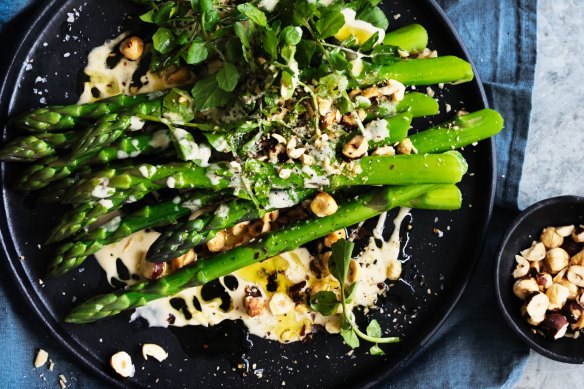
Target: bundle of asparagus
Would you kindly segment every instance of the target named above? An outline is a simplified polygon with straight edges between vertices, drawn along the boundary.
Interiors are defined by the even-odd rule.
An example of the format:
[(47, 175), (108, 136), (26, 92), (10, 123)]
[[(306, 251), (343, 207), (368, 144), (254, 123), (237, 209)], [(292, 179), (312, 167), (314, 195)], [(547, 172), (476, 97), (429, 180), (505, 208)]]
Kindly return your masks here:
[[(427, 32), (417, 24), (386, 33), (387, 21), (373, 2), (335, 2), (333, 6), (323, 8), (312, 2), (281, 1), (275, 9), (265, 13), (251, 3), (214, 5), (210, 2), (181, 1), (157, 4), (141, 19), (159, 25), (153, 37), (153, 70), (189, 65), (201, 76), (190, 90), (180, 89), (134, 96), (118, 96), (88, 104), (41, 108), (12, 119), (10, 128), (27, 133), (6, 144), (0, 151), (0, 160), (30, 162), (15, 183), (15, 189), (35, 195), (40, 201), (72, 204), (50, 235), (49, 242), (61, 242), (47, 272), (49, 277), (58, 277), (83, 263), (93, 253), (138, 231), (154, 227), (163, 229), (160, 237), (149, 250), (146, 260), (155, 263), (167, 262), (211, 241), (218, 233), (241, 222), (260, 219), (266, 212), (292, 207), (325, 191), (342, 200), (336, 212), (301, 220), (222, 253), (199, 260), (164, 277), (91, 299), (77, 307), (65, 320), (75, 323), (91, 322), (207, 282), (400, 206), (430, 209), (458, 209), (462, 202), (457, 184), (468, 170), (465, 159), (455, 150), (493, 136), (503, 128), (501, 115), (488, 109), (453, 118), (446, 123), (408, 135), (413, 118), (438, 114), (439, 106), (433, 97), (405, 89), (410, 86), (468, 82), (473, 76), (470, 64), (456, 57), (435, 57), (427, 48)], [(358, 18), (361, 24), (351, 24), (351, 16)], [(117, 217), (104, 224), (115, 211)]]

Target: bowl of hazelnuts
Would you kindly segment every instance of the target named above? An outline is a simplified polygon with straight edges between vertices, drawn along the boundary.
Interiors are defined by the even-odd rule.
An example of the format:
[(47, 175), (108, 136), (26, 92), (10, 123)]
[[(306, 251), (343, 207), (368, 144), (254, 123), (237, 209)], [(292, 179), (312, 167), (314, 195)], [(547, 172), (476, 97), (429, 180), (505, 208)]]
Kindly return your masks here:
[(570, 196), (562, 196), (541, 201), (524, 210), (512, 223), (504, 235), (497, 252), (495, 274), (495, 292), (501, 310), (506, 320), (512, 328), (532, 349), (549, 358), (568, 363), (584, 363), (584, 197)]

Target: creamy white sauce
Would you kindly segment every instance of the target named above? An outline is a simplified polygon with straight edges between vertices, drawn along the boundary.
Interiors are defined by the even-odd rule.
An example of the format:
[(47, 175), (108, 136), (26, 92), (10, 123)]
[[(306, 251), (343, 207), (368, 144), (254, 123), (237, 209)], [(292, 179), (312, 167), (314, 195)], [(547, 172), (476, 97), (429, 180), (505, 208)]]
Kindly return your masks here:
[(118, 258), (122, 261), (131, 274), (140, 274), (140, 266), (148, 249), (160, 234), (153, 231), (149, 232), (141, 231), (127, 237), (116, 243), (104, 247), (95, 254), (98, 263), (106, 273), (107, 280), (111, 283), (112, 278), (130, 285), (137, 282), (136, 280), (121, 280), (117, 271), (117, 265), (116, 263)]
[(279, 209), (291, 207), (296, 203), (292, 197), (290, 196), (288, 192), (284, 191), (271, 191), (268, 196), (268, 202), (267, 209)]
[[(301, 291), (316, 287), (317, 282), (325, 290), (338, 291), (339, 284), (330, 274), (318, 279), (310, 268), (310, 262), (314, 259), (304, 247), (239, 270), (231, 275), (238, 281), (235, 290), (225, 289), (231, 300), (231, 306), (226, 311), (220, 310), (221, 300), (204, 301), (201, 295), (201, 287), (190, 288), (170, 297), (159, 299), (137, 309), (132, 316), (132, 320), (143, 318), (152, 326), (160, 327), (193, 325), (210, 326), (215, 325), (225, 320), (242, 320), (252, 335), (285, 343), (302, 340), (318, 324), (331, 333), (339, 333), (341, 318), (340, 313), (330, 316), (325, 316), (313, 311), (303, 303), (293, 305), (287, 294), (288, 288), (303, 281), (307, 282)], [(384, 241), (380, 249), (375, 243), (375, 239), (383, 239), (383, 231), (387, 213), (381, 215), (368, 245), (357, 258), (361, 268), (359, 273), (358, 284), (352, 306), (360, 305), (367, 307), (374, 306), (379, 295), (384, 291), (377, 286), (386, 280), (388, 262), (398, 258), (400, 247), (399, 230), (404, 219), (409, 213), (409, 209), (403, 207), (393, 222), (394, 229), (388, 241)], [(105, 247), (96, 254), (99, 263), (105, 271), (109, 280), (113, 278), (120, 280), (116, 270), (116, 259), (120, 258), (131, 274), (140, 274), (140, 266), (149, 247), (160, 234), (154, 232), (141, 231), (117, 243)], [(264, 298), (264, 311), (253, 318), (248, 315), (244, 306), (245, 286), (254, 286), (260, 289)], [(169, 301), (174, 298), (183, 298), (191, 317), (187, 318), (183, 313), (173, 308)], [(268, 292), (268, 275), (278, 273), (276, 282), (277, 290)], [(199, 302), (200, 310), (195, 307), (194, 298)]]
[[(191, 74), (189, 79), (179, 84), (173, 83), (168, 81), (168, 73), (164, 73), (159, 74), (148, 71), (140, 78), (143, 84), (139, 87), (131, 84), (132, 77), (137, 70), (140, 64), (140, 60), (132, 61), (122, 58), (111, 70), (107, 65), (107, 59), (117, 48), (121, 41), (127, 37), (129, 33), (124, 33), (114, 39), (108, 40), (102, 45), (93, 49), (89, 54), (88, 59), (88, 64), (84, 70), (85, 74), (89, 77), (89, 81), (84, 83), (84, 90), (79, 99), (78, 103), (80, 104), (92, 102), (97, 100), (121, 94), (131, 95), (156, 91), (167, 89), (172, 87), (190, 83), (195, 77)], [(92, 88), (96, 88), (100, 92), (98, 97), (94, 97), (92, 93)], [(136, 122), (132, 129), (136, 129), (139, 123)], [(149, 46), (145, 45), (145, 51), (149, 50)]]
[(388, 124), (387, 120), (383, 119), (375, 120), (369, 123), (364, 127), (363, 136), (367, 139), (372, 141), (377, 142), (381, 141), (387, 138), (390, 134), (388, 128)]
[[(388, 267), (390, 262), (398, 259), (401, 245), (400, 236), (400, 229), (403, 221), (410, 211), (409, 208), (402, 207), (393, 222), (394, 228), (390, 237), (387, 241), (383, 238), (383, 234), (387, 213), (383, 213), (379, 218), (377, 226), (373, 229), (373, 233), (369, 240), (368, 244), (358, 256), (358, 262), (360, 263), (362, 272), (361, 278), (362, 282), (358, 285), (355, 296), (356, 305), (371, 306), (375, 304), (377, 297), (375, 288), (378, 283), (385, 281)], [(381, 241), (381, 247), (377, 247), (376, 239)]]

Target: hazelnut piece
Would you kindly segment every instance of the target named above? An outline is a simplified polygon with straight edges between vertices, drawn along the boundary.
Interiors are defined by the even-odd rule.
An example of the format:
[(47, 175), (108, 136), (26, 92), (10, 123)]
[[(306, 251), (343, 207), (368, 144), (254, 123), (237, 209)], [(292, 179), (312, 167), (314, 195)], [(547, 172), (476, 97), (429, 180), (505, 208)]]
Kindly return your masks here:
[(540, 236), (540, 239), (544, 246), (549, 249), (559, 247), (562, 245), (564, 238), (557, 232), (555, 227), (546, 227)]
[(539, 327), (546, 337), (553, 339), (558, 339), (564, 336), (568, 328), (569, 323), (565, 316), (559, 313), (549, 313), (545, 318)]
[(536, 325), (543, 321), (547, 310), (549, 305), (549, 298), (545, 293), (537, 292), (538, 293), (533, 293), (528, 296), (525, 301), (525, 310), (527, 315), (530, 320), (530, 324)]
[(513, 272), (513, 277), (516, 278), (520, 278), (528, 274), (530, 267), (530, 263), (524, 258), (522, 256), (516, 255), (515, 260), (517, 264), (515, 269)]
[(122, 55), (127, 59), (133, 61), (140, 59), (143, 53), (144, 49), (144, 41), (140, 38), (136, 36), (132, 36), (122, 41), (119, 48)]
[(568, 301), (564, 307), (563, 306), (562, 312), (569, 322), (569, 323), (573, 324), (577, 323), (580, 318), (584, 312), (584, 308), (576, 301)]
[(534, 292), (539, 292), (539, 288), (537, 283), (535, 279), (531, 278), (527, 279), (520, 279), (515, 282), (513, 287), (513, 291), (516, 296), (522, 300), (525, 300), (528, 295)]
[(332, 196), (325, 192), (321, 192), (311, 201), (310, 206), (311, 211), (318, 217), (323, 217), (328, 216), (334, 214), (338, 210), (338, 206), (335, 200)]
[(149, 356), (152, 357), (160, 362), (164, 360), (168, 357), (168, 353), (160, 346), (156, 344), (151, 343), (147, 343), (142, 346), (142, 354), (144, 359), (147, 360)]
[(125, 377), (133, 377), (135, 373), (135, 367), (132, 362), (130, 355), (124, 351), (121, 351), (114, 354), (110, 359), (110, 365), (120, 376)]
[(545, 272), (543, 273), (538, 273), (535, 277), (537, 283), (539, 287), (540, 291), (544, 291), (550, 287), (553, 283), (553, 282), (552, 278), (550, 274)]
[(546, 250), (544, 245), (540, 242), (533, 242), (532, 246), (529, 248), (522, 251), (521, 250), (521, 255), (529, 261), (539, 261), (545, 258), (546, 254)]
[(546, 254), (545, 259), (545, 263), (547, 267), (553, 275), (554, 274), (559, 272), (563, 269), (566, 268), (569, 264), (570, 257), (566, 251), (558, 247), (549, 250)]
[(577, 265), (573, 265), (568, 268), (567, 274), (567, 279), (573, 284), (578, 287), (584, 287), (584, 266)]
[(569, 289), (565, 286), (559, 283), (555, 283), (547, 289), (546, 294), (550, 301), (549, 310), (561, 309), (567, 300), (570, 294)]
[(580, 225), (581, 226), (576, 227), (574, 231), (572, 232), (571, 236), (574, 241), (578, 243), (584, 243), (584, 226)]

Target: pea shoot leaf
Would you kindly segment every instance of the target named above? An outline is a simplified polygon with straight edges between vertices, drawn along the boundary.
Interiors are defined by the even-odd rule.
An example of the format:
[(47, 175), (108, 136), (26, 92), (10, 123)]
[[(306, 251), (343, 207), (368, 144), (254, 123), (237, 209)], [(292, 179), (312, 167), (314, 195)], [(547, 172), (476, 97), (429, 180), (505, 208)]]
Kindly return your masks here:
[(321, 11), (321, 15), (316, 24), (316, 28), (319, 35), (319, 38), (324, 39), (334, 35), (338, 32), (345, 23), (345, 19), (343, 14), (336, 8), (325, 8)]
[(332, 245), (332, 254), (329, 261), (329, 269), (331, 273), (340, 283), (344, 283), (347, 276), (352, 253), (354, 247), (354, 243), (350, 241), (341, 239), (336, 242)]
[(301, 40), (303, 33), (301, 28), (292, 26), (288, 26), (281, 31), (281, 35), (284, 41), (287, 45), (296, 46)]
[(223, 66), (219, 71), (216, 78), (218, 85), (221, 89), (225, 91), (230, 92), (234, 90), (240, 78), (239, 72), (236, 66), (229, 62), (225, 62)]
[(376, 27), (386, 31), (389, 26), (389, 22), (385, 14), (379, 7), (369, 4), (362, 8), (357, 12), (356, 19), (363, 20), (370, 23)]
[(321, 291), (312, 296), (310, 300), (310, 305), (313, 310), (319, 312), (325, 316), (329, 316), (335, 314), (339, 306), (339, 302), (335, 293), (331, 291)]
[(397, 48), (393, 46), (385, 45), (379, 45), (375, 47), (371, 53), (371, 59), (374, 64), (390, 64), (395, 62), (398, 58)]
[(360, 50), (360, 51), (365, 52), (367, 52), (371, 50), (377, 43), (379, 39), (379, 31), (376, 31), (370, 38), (361, 45)]
[(184, 58), (187, 64), (195, 65), (200, 63), (207, 59), (208, 55), (208, 50), (205, 43), (202, 39), (198, 38), (193, 41), (190, 45), (184, 56)]
[(197, 111), (204, 111), (213, 108), (222, 106), (229, 102), (232, 96), (229, 92), (224, 91), (223, 89), (219, 88), (218, 83), (216, 78), (216, 74), (215, 74), (198, 81), (192, 89), (192, 96), (195, 103), (195, 107)]
[(360, 343), (358, 335), (355, 332), (349, 323), (345, 320), (344, 319), (341, 329), (340, 334), (343, 338), (346, 344), (353, 349), (359, 347)]
[(267, 19), (265, 13), (250, 3), (245, 3), (237, 6), (238, 11), (244, 15), (258, 25), (262, 27), (268, 27)]
[(168, 54), (175, 46), (175, 40), (174, 35), (170, 29), (166, 28), (159, 28), (153, 35), (152, 39), (153, 41), (153, 45), (155, 50), (162, 54)]
[(382, 330), (380, 325), (377, 320), (373, 319), (369, 324), (366, 329), (367, 336), (368, 335), (372, 337), (378, 338), (382, 336)]
[(179, 122), (184, 123), (191, 122), (194, 118), (194, 102), (190, 94), (183, 90), (174, 88), (163, 98), (163, 116), (175, 123)]
[(386, 355), (384, 351), (376, 344), (372, 346), (369, 351), (371, 355), (377, 356), (381, 356)]

